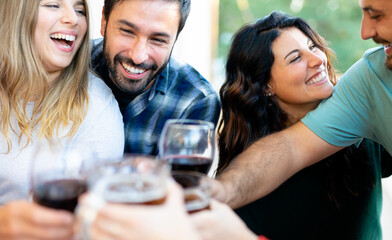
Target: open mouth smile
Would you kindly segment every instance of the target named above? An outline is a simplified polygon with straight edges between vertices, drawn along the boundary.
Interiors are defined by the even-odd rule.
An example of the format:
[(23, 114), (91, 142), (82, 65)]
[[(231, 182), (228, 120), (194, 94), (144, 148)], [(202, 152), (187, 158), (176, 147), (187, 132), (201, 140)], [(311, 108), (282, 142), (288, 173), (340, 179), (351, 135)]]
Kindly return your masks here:
[(315, 84), (323, 80), (327, 76), (325, 71), (323, 71), (315, 77), (305, 82), (307, 83), (304, 84), (308, 85)]
[(62, 50), (67, 51), (72, 51), (76, 38), (76, 36), (67, 34), (55, 33), (56, 34), (51, 34), (50, 37), (55, 44)]
[(135, 75), (141, 74), (145, 72), (146, 71), (148, 70), (140, 68), (139, 68), (131, 66), (123, 62), (121, 62), (121, 64), (126, 71), (127, 73)]

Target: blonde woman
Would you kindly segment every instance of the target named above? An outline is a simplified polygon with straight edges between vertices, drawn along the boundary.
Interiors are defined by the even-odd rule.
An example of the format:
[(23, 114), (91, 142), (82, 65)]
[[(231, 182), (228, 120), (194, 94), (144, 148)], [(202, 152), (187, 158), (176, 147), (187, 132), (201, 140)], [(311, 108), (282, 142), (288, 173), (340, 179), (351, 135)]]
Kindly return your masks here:
[(88, 8), (86, 0), (0, 0), (0, 31), (1, 35), (0, 54), (0, 217), (0, 239), (67, 239), (72, 237), (72, 215), (63, 211), (48, 209), (26, 201), (30, 185), (29, 178), (30, 156), (33, 149), (40, 139), (53, 139), (59, 141), (66, 147), (75, 146), (88, 148), (95, 152), (98, 157), (120, 157), (123, 152), (124, 143), (122, 119), (117, 103), (110, 91), (101, 80), (89, 73), (88, 68), (90, 54), (88, 34)]

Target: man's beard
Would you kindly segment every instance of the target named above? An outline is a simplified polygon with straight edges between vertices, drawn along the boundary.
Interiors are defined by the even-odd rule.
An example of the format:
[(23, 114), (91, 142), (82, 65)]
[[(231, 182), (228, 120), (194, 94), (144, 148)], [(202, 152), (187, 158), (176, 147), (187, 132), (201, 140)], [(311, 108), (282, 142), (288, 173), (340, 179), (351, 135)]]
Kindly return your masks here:
[(386, 56), (385, 62), (385, 66), (390, 70), (392, 70), (392, 56)]
[[(385, 63), (384, 63), (387, 68), (391, 70), (392, 70), (392, 56), (390, 56), (386, 55)], [(374, 37), (373, 40), (375, 43), (380, 44), (389, 44), (389, 42), (379, 37)]]
[[(158, 66), (154, 64), (148, 64), (144, 63), (140, 64), (135, 64), (132, 59), (123, 57), (118, 54), (112, 59), (110, 58), (109, 51), (106, 44), (106, 35), (104, 38), (103, 53), (107, 64), (111, 79), (116, 86), (122, 91), (126, 93), (135, 97), (145, 91), (147, 87), (151, 87), (152, 83), (157, 77), (166, 67), (168, 63), (170, 56), (169, 57), (162, 66), (158, 70)], [(150, 76), (148, 78), (141, 80), (135, 80), (124, 77), (119, 71), (116, 67), (117, 63), (121, 66), (121, 62), (126, 63), (126, 64), (137, 68), (141, 68), (147, 70), (151, 70)]]

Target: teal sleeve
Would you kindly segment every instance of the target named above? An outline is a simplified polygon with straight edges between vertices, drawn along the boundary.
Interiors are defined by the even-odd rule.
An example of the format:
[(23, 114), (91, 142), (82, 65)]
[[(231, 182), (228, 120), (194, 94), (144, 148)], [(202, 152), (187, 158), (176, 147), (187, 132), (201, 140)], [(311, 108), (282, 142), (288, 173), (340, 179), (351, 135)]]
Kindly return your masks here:
[(369, 69), (365, 61), (361, 59), (344, 74), (335, 88), (332, 96), (320, 104), (318, 108), (307, 115), (302, 121), (311, 130), (321, 138), (333, 145), (340, 146), (348, 146), (352, 144), (357, 143), (364, 137), (372, 138), (371, 136), (372, 108), (369, 94), (367, 90), (368, 86), (367, 79), (369, 79)]

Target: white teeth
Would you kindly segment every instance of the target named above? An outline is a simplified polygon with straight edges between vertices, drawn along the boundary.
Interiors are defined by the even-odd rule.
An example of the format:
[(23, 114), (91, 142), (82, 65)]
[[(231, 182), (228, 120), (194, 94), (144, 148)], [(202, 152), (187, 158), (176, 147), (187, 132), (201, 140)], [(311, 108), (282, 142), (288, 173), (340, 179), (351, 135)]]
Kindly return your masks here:
[(69, 41), (75, 41), (76, 37), (77, 36), (71, 35), (63, 34), (55, 33), (57, 34), (52, 34), (51, 33), (50, 38), (57, 39), (61, 39)]
[(146, 70), (144, 69), (132, 67), (124, 63), (122, 63), (123, 66), (129, 73), (134, 74), (139, 74), (144, 72)]
[(324, 71), (322, 72), (315, 78), (306, 82), (307, 85), (316, 83), (322, 80), (326, 77), (326, 72)]

